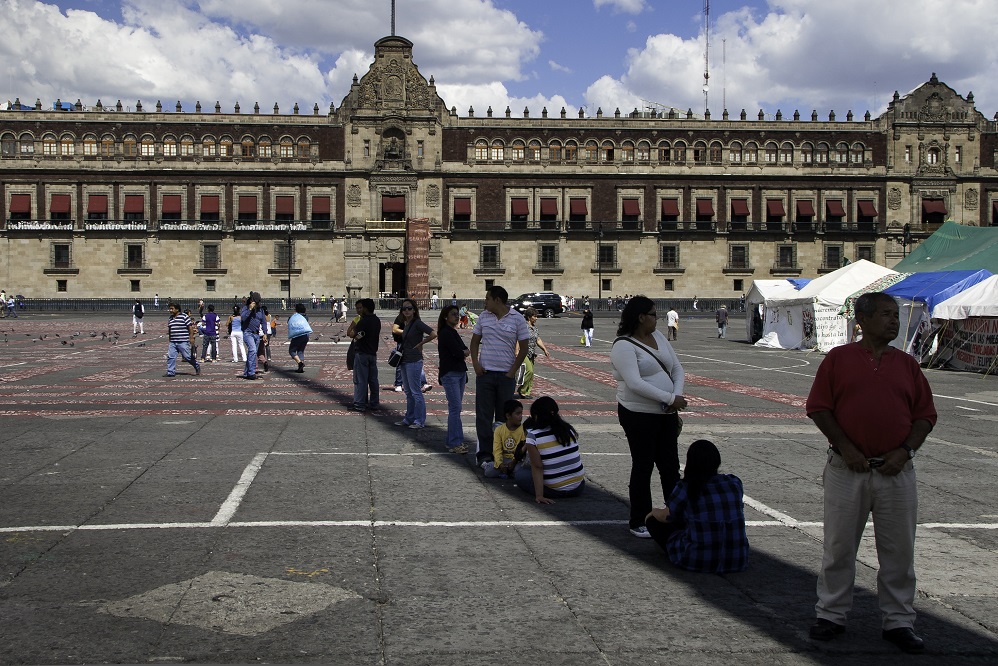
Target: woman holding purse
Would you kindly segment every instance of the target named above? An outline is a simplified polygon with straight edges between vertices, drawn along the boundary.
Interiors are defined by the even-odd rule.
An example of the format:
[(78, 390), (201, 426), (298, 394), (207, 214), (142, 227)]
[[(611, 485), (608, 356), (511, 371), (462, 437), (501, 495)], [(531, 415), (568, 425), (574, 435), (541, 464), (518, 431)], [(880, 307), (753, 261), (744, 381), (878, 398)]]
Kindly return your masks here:
[(645, 296), (634, 296), (623, 310), (610, 357), (614, 376), (617, 380), (618, 418), (627, 438), (632, 460), (629, 484), (630, 515), (629, 522), (630, 532), (638, 538), (651, 538), (644, 521), (652, 508), (651, 483), (652, 473), (657, 466), (665, 499), (669, 497), (679, 478), (678, 438), (680, 425), (679, 411), (686, 408), (687, 402), (683, 395), (685, 376), (684, 371), (666, 336), (657, 330), (657, 315), (655, 303)]
[(432, 328), (420, 319), (416, 303), (410, 299), (404, 299), (401, 310), (404, 321), (402, 337), (402, 357), (401, 361), (403, 389), (405, 393), (407, 405), (404, 418), (394, 424), (420, 430), (425, 427), (426, 413), (425, 401), (420, 383), (423, 372), (422, 346), (436, 339), (437, 335)]

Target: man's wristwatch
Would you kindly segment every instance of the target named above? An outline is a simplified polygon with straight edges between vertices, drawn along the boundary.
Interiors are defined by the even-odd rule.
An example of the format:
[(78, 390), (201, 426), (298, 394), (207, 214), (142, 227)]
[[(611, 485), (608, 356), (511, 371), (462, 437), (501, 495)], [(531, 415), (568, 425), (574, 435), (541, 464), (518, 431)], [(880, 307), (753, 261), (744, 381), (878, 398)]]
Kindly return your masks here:
[(906, 444), (903, 444), (899, 446), (906, 451), (909, 459), (913, 459), (915, 456), (915, 450)]

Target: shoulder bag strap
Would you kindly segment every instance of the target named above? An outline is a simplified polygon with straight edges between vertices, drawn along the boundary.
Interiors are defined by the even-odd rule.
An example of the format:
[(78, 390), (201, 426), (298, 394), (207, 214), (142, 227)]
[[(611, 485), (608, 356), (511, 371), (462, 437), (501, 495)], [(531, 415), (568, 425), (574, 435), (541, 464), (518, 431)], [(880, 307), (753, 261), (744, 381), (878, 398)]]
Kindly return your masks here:
[(613, 344), (621, 340), (629, 342), (637, 347), (642, 349), (652, 356), (659, 364), (666, 373), (671, 377), (671, 374), (669, 370), (658, 355), (654, 353), (654, 350), (628, 336), (620, 336), (615, 339)]

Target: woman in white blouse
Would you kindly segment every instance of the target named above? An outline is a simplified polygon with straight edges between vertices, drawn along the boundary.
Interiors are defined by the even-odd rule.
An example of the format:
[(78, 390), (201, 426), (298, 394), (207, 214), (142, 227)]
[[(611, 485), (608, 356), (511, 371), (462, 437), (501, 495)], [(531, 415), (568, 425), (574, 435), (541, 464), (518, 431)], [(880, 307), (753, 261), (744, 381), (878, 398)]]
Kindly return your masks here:
[(629, 524), (631, 534), (641, 538), (650, 538), (643, 521), (652, 508), (651, 481), (652, 472), (657, 466), (664, 495), (667, 499), (680, 476), (678, 449), (679, 420), (678, 412), (686, 408), (687, 402), (683, 395), (685, 375), (677, 356), (664, 334), (656, 330), (658, 317), (654, 302), (645, 296), (635, 296), (629, 300), (623, 311), (610, 357), (617, 382), (618, 419), (626, 435), (632, 459), (629, 487), (630, 515)]

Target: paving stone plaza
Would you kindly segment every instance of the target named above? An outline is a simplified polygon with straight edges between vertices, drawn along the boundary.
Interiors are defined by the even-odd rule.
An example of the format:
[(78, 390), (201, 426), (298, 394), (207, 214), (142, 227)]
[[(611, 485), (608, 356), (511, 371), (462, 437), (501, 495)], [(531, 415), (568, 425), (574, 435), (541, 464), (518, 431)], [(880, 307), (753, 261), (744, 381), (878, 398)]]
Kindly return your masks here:
[[(417, 431), (394, 427), (405, 397), (392, 391), (387, 344), (381, 344), (382, 413), (349, 412), (352, 379), (345, 367), (344, 325), (313, 317), (318, 337), (307, 348), (305, 374), (296, 374), (284, 344), (274, 348), (274, 367), (258, 382), (244, 382), (223, 338), (219, 363), (205, 365), (200, 377), (181, 363), (177, 378), (165, 379), (165, 311), (146, 314), (146, 335), (132, 337), (128, 313), (84, 316), (31, 314), (0, 324), (0, 663), (194, 663), (495, 664), (519, 661), (552, 664), (873, 664), (904, 657), (880, 636), (872, 524), (859, 555), (855, 606), (845, 635), (826, 644), (809, 640), (822, 547), (822, 473), (826, 444), (802, 409), (821, 354), (758, 349), (740, 340), (743, 322), (733, 316), (728, 340), (718, 340), (711, 318), (684, 320), (675, 347), (687, 374), (687, 410), (680, 455), (695, 438), (710, 438), (722, 452), (722, 469), (743, 479), (751, 558), (747, 572), (725, 575), (692, 574), (671, 567), (654, 541), (633, 538), (627, 530), (628, 448), (616, 418), (615, 384), (607, 361), (616, 321), (597, 317), (594, 347), (579, 346), (579, 319), (571, 314), (540, 322), (540, 333), (554, 357), (538, 361), (535, 395), (551, 395), (578, 431), (588, 483), (584, 496), (541, 507), (507, 480), (485, 479), (472, 457), (445, 453), (446, 404), (439, 386), (428, 393), (428, 428)], [(998, 465), (998, 378), (927, 369), (940, 420), (916, 459), (920, 498), (916, 551), (918, 631), (936, 664), (993, 664), (998, 658), (998, 496), (993, 489)], [(474, 438), (474, 396), (470, 385), (463, 412), (466, 438)], [(427, 374), (435, 384), (436, 352), (428, 349)]]

